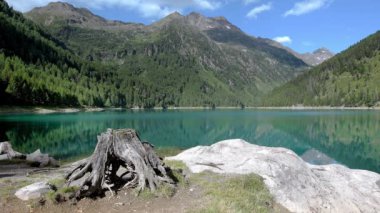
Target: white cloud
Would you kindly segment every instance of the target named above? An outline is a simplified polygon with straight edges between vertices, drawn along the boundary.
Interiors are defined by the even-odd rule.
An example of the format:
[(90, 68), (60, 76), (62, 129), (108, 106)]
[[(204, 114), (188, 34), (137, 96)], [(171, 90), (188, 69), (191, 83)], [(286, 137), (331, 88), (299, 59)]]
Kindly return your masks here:
[(288, 44), (292, 43), (292, 39), (288, 36), (281, 36), (273, 38), (273, 40), (282, 44), (288, 43)]
[[(115, 8), (123, 8), (127, 10), (133, 10), (138, 12), (142, 16), (146, 18), (160, 18), (169, 14), (175, 11), (181, 11), (187, 8), (193, 8), (207, 10), (214, 10), (219, 8), (222, 6), (223, 0), (180, 0), (182, 1), (174, 0), (90, 0), (60, 0), (74, 5), (78, 7), (83, 7), (96, 9)], [(44, 6), (51, 2), (56, 2), (59, 0), (5, 0), (18, 11), (25, 12), (30, 10), (35, 7), (39, 7)]]
[(327, 5), (333, 1), (331, 0), (306, 0), (304, 1), (295, 3), (295, 5), (289, 10), (285, 12), (284, 16), (294, 15), (298, 16), (304, 14), (317, 10)]
[(32, 0), (34, 1), (28, 0), (6, 0), (7, 3), (15, 9), (22, 12), (28, 11), (33, 8), (36, 7), (43, 6), (52, 1), (46, 0)]
[(194, 3), (199, 7), (203, 9), (214, 10), (220, 7), (221, 5), (221, 3), (220, 2), (205, 0), (193, 0)]
[(257, 18), (257, 17), (259, 14), (272, 9), (272, 3), (266, 3), (268, 4), (263, 4), (252, 9), (248, 12), (246, 16), (250, 18)]
[(260, 1), (261, 0), (243, 0), (243, 3), (246, 5), (256, 3)]

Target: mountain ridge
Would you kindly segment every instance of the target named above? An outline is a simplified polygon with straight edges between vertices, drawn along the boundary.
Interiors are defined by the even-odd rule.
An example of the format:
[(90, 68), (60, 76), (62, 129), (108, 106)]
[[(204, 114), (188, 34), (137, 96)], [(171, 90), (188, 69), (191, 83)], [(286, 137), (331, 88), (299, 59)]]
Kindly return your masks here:
[(280, 43), (270, 39), (262, 38), (259, 37), (258, 39), (262, 40), (262, 41), (267, 43), (270, 45), (283, 49), (287, 51), (296, 57), (302, 60), (307, 64), (311, 66), (316, 66), (320, 64), (334, 56), (335, 54), (328, 49), (324, 47), (319, 48), (311, 52), (301, 53), (299, 53), (288, 47)]
[(264, 105), (273, 106), (310, 105), (311, 106), (345, 106), (354, 107), (367, 106), (371, 107), (380, 105), (380, 87), (377, 85), (380, 80), (380, 30), (372, 34), (337, 55), (312, 69), (308, 72), (301, 75), (280, 87), (275, 89), (265, 98)]
[[(24, 14), (31, 19), (46, 26), (48, 26), (54, 22), (54, 19), (65, 20), (68, 24), (85, 28), (108, 30), (147, 31), (158, 30), (167, 24), (175, 20), (181, 20), (190, 26), (194, 26), (203, 31), (219, 29), (231, 30), (237, 32), (239, 32), (255, 39), (256, 38), (245, 33), (239, 28), (231, 23), (224, 16), (214, 17), (208, 17), (196, 12), (192, 12), (187, 15), (182, 15), (177, 12), (173, 12), (162, 19), (147, 25), (136, 23), (129, 23), (121, 21), (109, 20), (94, 14), (86, 8), (76, 8), (72, 5), (68, 3), (58, 2), (53, 2), (44, 7), (38, 7)], [(330, 51), (324, 55), (313, 53), (309, 53), (301, 54), (272, 40), (264, 40), (265, 42), (275, 47), (284, 49), (309, 65), (314, 66), (319, 64), (333, 55)], [(48, 18), (44, 17), (44, 21), (39, 20), (38, 14), (44, 14), (44, 16), (48, 16)]]
[[(199, 64), (201, 69), (210, 71), (229, 87), (236, 87), (241, 84), (239, 90), (250, 91), (248, 96), (251, 98), (260, 94), (265, 93), (291, 79), (306, 70), (307, 66), (304, 62), (285, 51), (267, 44), (253, 37), (246, 34), (223, 17), (207, 17), (194, 12), (184, 16), (178, 13), (173, 13), (162, 19), (149, 25), (139, 25), (139, 29), (133, 28), (124, 29), (120, 33), (107, 29), (74, 23), (70, 21), (51, 23), (47, 27), (51, 33), (59, 38), (67, 45), (83, 56), (94, 60), (115, 61), (120, 64), (125, 64), (133, 54), (155, 57), (159, 54), (176, 54), (181, 57), (192, 58)], [(39, 14), (32, 11), (27, 13), (27, 17), (42, 25), (46, 22), (48, 15), (43, 15), (45, 20), (38, 18), (44, 9), (39, 8)], [(99, 37), (95, 40), (103, 40), (103, 43), (95, 42), (94, 34)], [(143, 72), (150, 72), (148, 69)], [(103, 31), (95, 31), (100, 29)]]

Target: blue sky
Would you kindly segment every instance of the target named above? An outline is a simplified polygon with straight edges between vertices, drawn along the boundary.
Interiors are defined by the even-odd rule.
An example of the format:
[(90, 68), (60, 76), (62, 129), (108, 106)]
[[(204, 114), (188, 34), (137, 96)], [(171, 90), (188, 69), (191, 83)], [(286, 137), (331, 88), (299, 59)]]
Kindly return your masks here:
[[(72, 4), (78, 7), (84, 7), (89, 9), (94, 13), (109, 19), (149, 24), (175, 11), (185, 15), (193, 11), (201, 13), (206, 16), (224, 16), (233, 24), (237, 26), (249, 35), (274, 39), (295, 50), (302, 53), (312, 51), (320, 47), (325, 47), (337, 53), (380, 29), (380, 1), (375, 0), (262, 0), (141, 0), (61, 0)], [(36, 6), (43, 6), (54, 0), (5, 0), (17, 10), (24, 12)]]

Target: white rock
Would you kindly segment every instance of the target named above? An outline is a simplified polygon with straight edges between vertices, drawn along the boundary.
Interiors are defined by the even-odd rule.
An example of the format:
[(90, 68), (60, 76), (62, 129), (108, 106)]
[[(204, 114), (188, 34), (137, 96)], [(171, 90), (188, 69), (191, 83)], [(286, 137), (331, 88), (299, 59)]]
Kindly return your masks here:
[(28, 200), (40, 198), (42, 195), (50, 191), (51, 189), (47, 182), (38, 182), (24, 187), (15, 192), (15, 196), (22, 200), (26, 201)]
[(185, 151), (176, 156), (166, 158), (169, 160), (180, 160), (184, 162), (192, 172), (197, 173), (207, 170), (219, 173), (233, 173), (242, 174), (255, 173), (263, 177), (266, 184), (278, 203), (282, 205), (292, 212), (380, 212), (380, 175), (371, 171), (359, 170), (353, 170), (341, 165), (326, 165), (320, 166), (308, 164), (299, 157), (293, 151), (283, 148), (273, 148), (254, 145), (240, 139), (235, 139), (220, 142), (210, 146), (198, 146)]

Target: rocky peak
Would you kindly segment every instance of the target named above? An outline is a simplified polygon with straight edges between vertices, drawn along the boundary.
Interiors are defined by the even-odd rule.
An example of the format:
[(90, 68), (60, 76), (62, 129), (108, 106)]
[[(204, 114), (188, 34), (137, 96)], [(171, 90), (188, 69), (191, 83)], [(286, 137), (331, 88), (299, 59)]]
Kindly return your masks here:
[(165, 17), (165, 20), (167, 18), (171, 19), (175, 18), (179, 18), (184, 17), (178, 12), (176, 11), (172, 13)]
[(48, 9), (53, 10), (67, 10), (74, 11), (76, 8), (72, 5), (68, 3), (64, 2), (52, 2), (48, 4), (45, 8), (45, 9), (50, 10)]
[(334, 53), (333, 53), (328, 49), (323, 47), (318, 49), (314, 51), (313, 50), (313, 54), (325, 54), (334, 55)]
[(308, 63), (314, 66), (320, 64), (334, 56), (335, 54), (331, 52), (331, 51), (326, 48), (319, 48), (311, 53), (307, 53), (303, 54), (304, 58), (308, 61)]
[(35, 8), (29, 12), (24, 15), (29, 18), (36, 20), (44, 20), (43, 24), (48, 25), (52, 24), (56, 21), (65, 21), (69, 24), (84, 26), (97, 26), (104, 25), (108, 22), (104, 18), (97, 16), (92, 13), (87, 9), (81, 8), (77, 8), (72, 5), (68, 3), (58, 2), (53, 2), (44, 7)]
[(119, 21), (110, 21), (103, 18), (94, 14), (86, 8), (77, 8), (72, 5), (68, 3), (58, 2), (54, 2), (42, 7), (38, 7), (25, 14), (26, 17), (34, 21), (42, 24), (47, 26), (51, 25), (55, 23), (60, 23), (65, 22), (66, 24), (84, 28), (99, 29), (126, 30), (134, 29), (132, 30), (137, 30), (144, 27), (142, 24), (138, 24), (126, 23)]
[(188, 23), (202, 30), (208, 30), (217, 28), (218, 29), (230, 29), (239, 30), (237, 27), (232, 24), (224, 17), (207, 17), (195, 12), (191, 12), (190, 14), (186, 16), (186, 19)]
[(296, 57), (302, 60), (307, 64), (311, 66), (315, 66), (320, 64), (334, 56), (334, 55), (336, 55), (326, 48), (323, 47), (315, 50), (316, 51), (304, 53), (299, 53), (295, 51), (290, 48), (285, 46), (280, 43), (277, 42), (270, 39), (259, 38), (259, 40), (278, 48), (284, 49)]

